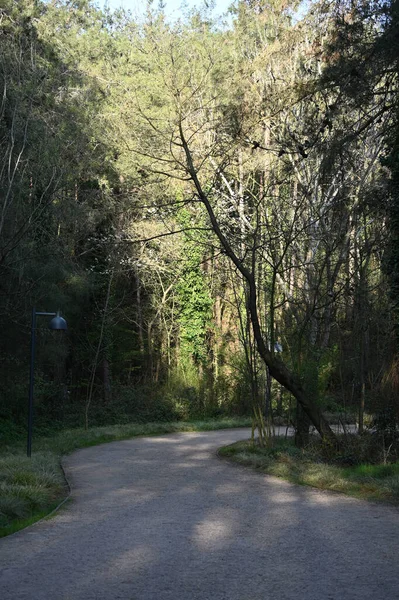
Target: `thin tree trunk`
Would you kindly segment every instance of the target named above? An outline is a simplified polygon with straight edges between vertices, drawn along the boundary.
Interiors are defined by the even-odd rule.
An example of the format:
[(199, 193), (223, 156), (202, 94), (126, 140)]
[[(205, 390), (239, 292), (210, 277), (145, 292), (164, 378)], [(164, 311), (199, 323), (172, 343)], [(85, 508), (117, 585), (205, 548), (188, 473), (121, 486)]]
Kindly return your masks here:
[(114, 274), (114, 271), (111, 271), (108, 284), (102, 320), (101, 325), (100, 334), (93, 363), (91, 377), (86, 400), (85, 411), (85, 429), (88, 430), (89, 416), (89, 409), (92, 401), (93, 391), (95, 379), (99, 356), (103, 340), (105, 324), (107, 316), (111, 290), (111, 287)]
[(272, 417), (271, 396), (271, 379), (270, 372), (268, 367), (266, 367), (265, 396), (265, 417), (266, 423), (270, 422)]
[(103, 385), (104, 399), (107, 404), (112, 400), (112, 389), (110, 371), (110, 364), (108, 359), (105, 356), (102, 363), (103, 377)]
[(154, 375), (153, 360), (153, 353), (152, 332), (152, 322), (150, 322), (147, 327), (147, 333), (148, 341), (147, 339), (148, 351), (148, 370), (150, 374), (150, 380), (152, 383)]
[(135, 266), (136, 293), (137, 313), (138, 331), (139, 341), (139, 345), (141, 356), (144, 356), (145, 352), (144, 344), (143, 327), (142, 307), (141, 294), (141, 284), (140, 280), (137, 266)]

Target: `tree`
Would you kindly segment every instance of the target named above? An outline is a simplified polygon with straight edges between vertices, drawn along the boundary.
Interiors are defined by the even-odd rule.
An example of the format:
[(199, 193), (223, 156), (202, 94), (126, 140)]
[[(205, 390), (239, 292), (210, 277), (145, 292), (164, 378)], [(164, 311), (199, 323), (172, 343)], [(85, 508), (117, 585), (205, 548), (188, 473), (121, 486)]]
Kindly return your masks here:
[[(273, 377), (293, 393), (323, 437), (334, 440), (334, 435), (316, 405), (309, 399), (299, 376), (289, 370), (286, 364), (269, 348), (262, 329), (259, 317), (259, 291), (257, 281), (260, 233), (265, 224), (260, 222), (260, 206), (255, 198), (252, 207), (242, 209), (243, 198), (232, 189), (225, 204), (217, 191), (217, 184), (223, 181), (226, 166), (234, 162), (234, 153), (245, 133), (242, 128), (250, 125), (243, 120), (236, 122), (237, 132), (226, 118), (226, 110), (232, 110), (227, 90), (229, 83), (229, 62), (221, 46), (219, 36), (208, 31), (201, 37), (194, 31), (180, 35), (177, 41), (172, 32), (152, 31), (148, 39), (154, 61), (145, 66), (150, 72), (151, 90), (155, 89), (159, 99), (154, 110), (154, 93), (147, 88), (143, 89), (136, 109), (138, 117), (134, 129), (140, 131), (140, 147), (135, 146), (136, 152), (147, 158), (147, 172), (178, 180), (194, 191), (194, 201), (200, 202), (205, 209), (211, 226), (223, 251), (233, 264), (244, 281), (247, 289), (248, 307), (258, 351)], [(252, 216), (249, 221), (247, 216), (252, 210)]]

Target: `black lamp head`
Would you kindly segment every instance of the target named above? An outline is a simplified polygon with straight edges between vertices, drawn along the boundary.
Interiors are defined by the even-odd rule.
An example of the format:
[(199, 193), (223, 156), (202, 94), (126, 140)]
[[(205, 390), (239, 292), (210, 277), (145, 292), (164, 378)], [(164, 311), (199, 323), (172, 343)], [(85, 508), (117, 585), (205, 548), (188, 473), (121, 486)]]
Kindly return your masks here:
[(49, 328), (52, 330), (63, 330), (63, 331), (67, 330), (67, 324), (64, 318), (62, 318), (59, 314), (59, 312), (57, 312), (56, 316), (51, 320), (49, 324)]

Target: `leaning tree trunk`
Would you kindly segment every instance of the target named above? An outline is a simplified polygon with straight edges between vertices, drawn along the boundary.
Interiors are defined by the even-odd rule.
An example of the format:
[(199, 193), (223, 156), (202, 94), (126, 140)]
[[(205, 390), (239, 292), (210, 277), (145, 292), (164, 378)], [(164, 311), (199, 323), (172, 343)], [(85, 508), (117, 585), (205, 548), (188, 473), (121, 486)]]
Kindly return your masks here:
[(265, 364), (270, 369), (270, 375), (292, 393), (303, 409), (323, 439), (335, 444), (336, 437), (317, 405), (313, 402), (307, 394), (298, 375), (291, 373), (283, 361), (274, 354), (273, 349), (269, 350), (261, 330), (258, 313), (256, 284), (254, 272), (249, 270), (243, 263), (237, 255), (223, 233), (217, 218), (208, 198), (202, 187), (194, 164), (192, 155), (183, 131), (181, 120), (179, 124), (179, 133), (187, 164), (186, 169), (195, 187), (199, 199), (206, 208), (212, 227), (226, 255), (233, 263), (244, 278), (248, 287), (248, 304), (254, 336), (258, 352)]

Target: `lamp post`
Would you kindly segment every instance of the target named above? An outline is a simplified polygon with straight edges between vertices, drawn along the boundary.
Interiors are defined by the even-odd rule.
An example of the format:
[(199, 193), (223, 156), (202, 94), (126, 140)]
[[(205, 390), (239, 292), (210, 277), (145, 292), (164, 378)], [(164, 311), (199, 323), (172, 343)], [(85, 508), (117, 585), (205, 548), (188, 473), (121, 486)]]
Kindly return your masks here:
[[(271, 377), (270, 370), (268, 366), (266, 366), (266, 374), (265, 397), (265, 416), (267, 421), (271, 416)], [(283, 350), (281, 345), (277, 340), (273, 346), (274, 353), (280, 354)], [(270, 351), (271, 347), (269, 342), (268, 347)]]
[(37, 316), (49, 316), (53, 317), (49, 324), (49, 328), (52, 330), (58, 330), (63, 331), (67, 330), (67, 322), (59, 315), (59, 311), (55, 313), (53, 312), (37, 312), (35, 308), (32, 308), (31, 327), (31, 343), (30, 366), (29, 398), (28, 422), (27, 457), (31, 457), (32, 436), (33, 420), (33, 399), (34, 377), (34, 364), (35, 354), (36, 332), (36, 320)]
[[(279, 388), (279, 393), (277, 401), (277, 414), (280, 418), (281, 417), (282, 407), (282, 386), (280, 383)], [(274, 344), (274, 352), (278, 354), (281, 354), (283, 350), (282, 346), (280, 342), (276, 341)]]

